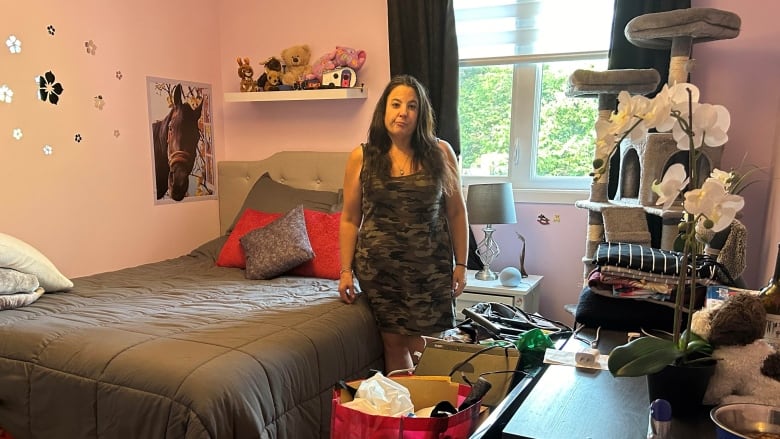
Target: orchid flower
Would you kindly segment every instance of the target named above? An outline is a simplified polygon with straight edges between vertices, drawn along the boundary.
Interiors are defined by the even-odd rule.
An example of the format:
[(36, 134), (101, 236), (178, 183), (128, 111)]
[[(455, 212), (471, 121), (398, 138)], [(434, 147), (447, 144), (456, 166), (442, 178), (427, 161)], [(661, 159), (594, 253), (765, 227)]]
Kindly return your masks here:
[(612, 147), (616, 143), (615, 135), (612, 131), (611, 123), (607, 120), (603, 119), (598, 119), (595, 124), (596, 138), (596, 157), (608, 157)]
[(652, 189), (659, 197), (656, 203), (658, 205), (663, 204), (663, 209), (668, 210), (684, 188), (688, 185), (689, 181), (684, 166), (678, 163), (670, 166), (665, 173), (660, 184), (656, 181), (652, 184)]
[(701, 188), (692, 190), (685, 193), (684, 207), (687, 212), (696, 216), (701, 221), (709, 220), (713, 223), (712, 227), (706, 227), (715, 232), (721, 231), (726, 228), (734, 219), (738, 211), (744, 207), (744, 200), (741, 196), (730, 194), (723, 182), (715, 178), (710, 177), (703, 183)]
[[(650, 100), (644, 96), (638, 95), (631, 96), (627, 91), (621, 91), (618, 96), (618, 109), (610, 116), (611, 128), (612, 134), (621, 135), (630, 129), (637, 120), (638, 114), (644, 113), (650, 104)], [(630, 133), (632, 140), (636, 139), (641, 140), (646, 134), (647, 128), (643, 126), (636, 126)]]
[(721, 169), (714, 168), (711, 173), (709, 178), (713, 178), (723, 183), (727, 190), (731, 191), (731, 185), (734, 178), (733, 172), (728, 172), (720, 170)]

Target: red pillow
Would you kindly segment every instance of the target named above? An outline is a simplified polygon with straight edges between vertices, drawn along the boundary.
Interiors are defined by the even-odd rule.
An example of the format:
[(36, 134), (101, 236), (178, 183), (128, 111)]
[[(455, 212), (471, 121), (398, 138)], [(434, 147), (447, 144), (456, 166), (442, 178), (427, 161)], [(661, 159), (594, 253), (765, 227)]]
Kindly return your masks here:
[(341, 212), (331, 214), (312, 210), (305, 209), (304, 214), (308, 236), (315, 255), (313, 259), (298, 266), (289, 271), (288, 274), (301, 276), (316, 277), (330, 279), (340, 279), (339, 229)]
[(245, 268), (246, 264), (245, 254), (240, 242), (241, 237), (253, 230), (259, 228), (264, 227), (283, 215), (282, 213), (267, 213), (247, 208), (240, 217), (221, 250), (215, 265), (226, 267)]

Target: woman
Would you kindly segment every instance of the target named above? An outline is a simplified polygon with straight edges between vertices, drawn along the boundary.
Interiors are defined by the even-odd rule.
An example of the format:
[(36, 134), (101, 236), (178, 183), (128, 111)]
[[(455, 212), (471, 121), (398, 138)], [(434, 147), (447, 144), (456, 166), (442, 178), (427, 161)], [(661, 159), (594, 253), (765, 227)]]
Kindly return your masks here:
[(422, 84), (410, 75), (394, 77), (385, 89), (376, 106), (368, 134), (368, 142), (351, 151), (346, 168), (344, 187), (344, 203), (340, 226), (341, 270), (339, 293), (343, 302), (352, 303), (357, 293), (352, 272), (368, 299), (383, 339), (386, 372), (413, 368), (413, 354), (424, 350), (424, 335), (436, 334), (455, 326), (454, 298), (461, 294), (465, 285), (468, 240), (466, 212), (455, 155), (450, 145), (434, 136), (434, 114), (427, 94)]

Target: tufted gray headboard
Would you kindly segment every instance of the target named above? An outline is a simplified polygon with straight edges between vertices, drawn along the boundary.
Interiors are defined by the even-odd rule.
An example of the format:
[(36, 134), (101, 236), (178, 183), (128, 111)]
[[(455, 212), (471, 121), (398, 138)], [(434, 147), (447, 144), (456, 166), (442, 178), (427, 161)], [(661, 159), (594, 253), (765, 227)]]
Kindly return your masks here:
[(267, 171), (274, 180), (296, 188), (331, 191), (336, 191), (343, 186), (344, 174), (349, 152), (293, 151), (283, 151), (274, 154), (265, 159), (254, 161), (221, 161), (217, 163), (218, 177), (220, 233), (225, 234), (238, 213), (248, 193), (260, 176)]

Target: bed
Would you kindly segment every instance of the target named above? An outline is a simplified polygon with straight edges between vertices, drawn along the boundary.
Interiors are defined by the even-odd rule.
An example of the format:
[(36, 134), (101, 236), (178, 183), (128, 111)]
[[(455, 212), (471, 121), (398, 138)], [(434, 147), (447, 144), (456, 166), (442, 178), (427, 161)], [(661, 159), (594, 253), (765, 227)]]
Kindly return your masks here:
[[(248, 280), (243, 269), (217, 266), (215, 262), (250, 198), (264, 197), (256, 191), (263, 176), (294, 190), (339, 193), (348, 152), (281, 152), (261, 161), (218, 163), (220, 236), (175, 259), (73, 279), (74, 288), (66, 292), (47, 293), (28, 306), (0, 312), (0, 426), (15, 438), (328, 438), (332, 390), (338, 380), (364, 377), (371, 368), (382, 368), (382, 342), (366, 302), (346, 305), (339, 301), (336, 280), (310, 276), (282, 276), (268, 280)], [(293, 202), (287, 194), (282, 201)]]

